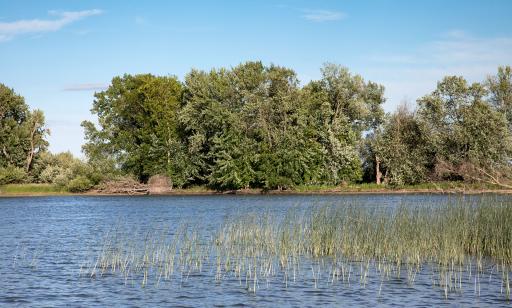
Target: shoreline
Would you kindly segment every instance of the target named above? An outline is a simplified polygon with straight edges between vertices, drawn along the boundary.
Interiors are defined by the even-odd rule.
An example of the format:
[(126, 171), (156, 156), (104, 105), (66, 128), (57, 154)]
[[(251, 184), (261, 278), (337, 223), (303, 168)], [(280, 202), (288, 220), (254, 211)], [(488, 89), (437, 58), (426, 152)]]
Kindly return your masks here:
[(211, 196), (234, 195), (273, 195), (277, 196), (296, 195), (359, 195), (368, 194), (381, 195), (416, 194), (463, 195), (498, 194), (507, 195), (512, 194), (512, 190), (508, 189), (444, 189), (391, 189), (387, 188), (379, 189), (348, 189), (325, 189), (301, 191), (297, 190), (273, 190), (265, 191), (258, 189), (241, 190), (219, 191), (210, 190), (200, 191), (181, 189), (177, 189), (170, 192), (159, 194), (139, 194), (117, 193), (105, 193), (92, 191), (81, 193), (59, 192), (30, 192), (4, 193), (0, 192), (0, 198), (5, 197), (39, 197), (62, 196), (157, 196)]

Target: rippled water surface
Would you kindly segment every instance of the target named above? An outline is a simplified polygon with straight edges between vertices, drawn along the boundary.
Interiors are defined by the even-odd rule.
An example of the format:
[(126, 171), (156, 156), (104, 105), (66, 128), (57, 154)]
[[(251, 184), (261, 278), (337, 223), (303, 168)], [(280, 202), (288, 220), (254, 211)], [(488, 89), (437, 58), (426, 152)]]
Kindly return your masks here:
[(401, 204), (411, 206), (442, 205), (460, 198), (469, 203), (488, 198), (498, 202), (512, 202), (511, 197), (490, 195), (486, 196), (406, 195), (377, 195), (319, 196), (238, 196), (234, 195), (210, 196), (78, 197), (74, 196), (54, 197), (0, 198), (0, 305), (53, 306), (205, 306), (367, 306), (511, 306), (501, 291), (500, 279), (491, 274), (477, 286), (471, 279), (464, 279), (462, 291), (450, 293), (446, 299), (441, 289), (432, 286), (431, 276), (427, 269), (421, 271), (413, 284), (409, 284), (404, 277), (396, 277), (382, 283), (375, 273), (369, 272), (368, 282), (364, 286), (359, 283), (328, 283), (329, 279), (320, 277), (316, 283), (305, 274), (301, 280), (286, 284), (278, 277), (270, 281), (261, 281), (255, 293), (248, 290), (243, 282), (233, 277), (216, 282), (213, 270), (206, 268), (199, 273), (177, 276), (171, 281), (158, 283), (151, 281), (143, 288), (137, 279), (126, 281), (121, 275), (109, 274), (92, 278), (81, 273), (81, 269), (98, 253), (107, 232), (118, 224), (139, 234), (164, 226), (172, 229), (186, 221), (200, 226), (202, 234), (214, 233), (226, 218), (246, 213), (264, 213), (279, 217), (293, 208), (300, 209), (328, 204), (368, 206), (391, 210)]

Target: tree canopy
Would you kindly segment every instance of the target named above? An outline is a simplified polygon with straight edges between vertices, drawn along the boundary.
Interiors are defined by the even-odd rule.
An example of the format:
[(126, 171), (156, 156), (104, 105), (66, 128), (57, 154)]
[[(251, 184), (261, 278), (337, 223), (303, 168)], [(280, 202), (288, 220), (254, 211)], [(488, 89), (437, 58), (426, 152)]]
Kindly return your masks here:
[(286, 189), (304, 185), (338, 185), (349, 182), (373, 182), (400, 185), (449, 180), (486, 182), (511, 188), (512, 160), (512, 68), (499, 67), (496, 74), (479, 83), (470, 83), (461, 76), (448, 76), (439, 81), (435, 90), (418, 99), (415, 107), (400, 105), (395, 112), (385, 114), (382, 107), (385, 100), (383, 86), (364, 79), (341, 66), (328, 63), (321, 68), (321, 78), (303, 84), (291, 68), (254, 61), (243, 63), (231, 68), (218, 68), (207, 71), (192, 69), (181, 82), (176, 76), (156, 76), (149, 74), (115, 76), (107, 90), (95, 93), (92, 110), (98, 121), (83, 121), (86, 142), (83, 146), (86, 161), (75, 158), (69, 153), (52, 154), (47, 151), (48, 144), (43, 111), (29, 109), (23, 97), (0, 83), (0, 184), (26, 181), (55, 184), (76, 191), (83, 191), (105, 180), (128, 175), (144, 183), (153, 175), (169, 176), (176, 187), (203, 185), (220, 190), (255, 188), (268, 189)]
[(109, 164), (120, 167), (125, 172), (133, 173), (142, 181), (147, 181), (150, 175), (164, 172), (174, 176), (179, 167), (180, 147), (177, 125), (177, 113), (179, 109), (182, 92), (182, 84), (174, 77), (157, 77), (149, 74), (132, 76), (128, 75), (114, 78), (110, 87), (106, 90), (95, 94), (92, 112), (98, 116), (99, 129), (91, 122), (86, 121), (82, 122), (88, 142), (83, 148), (91, 163), (96, 165)]
[(18, 168), (18, 174), (25, 174), (21, 177), (29, 176), (35, 163), (39, 158), (40, 154), (46, 150), (48, 143), (45, 138), (50, 133), (45, 127), (45, 119), (42, 111), (38, 110), (31, 111), (25, 102), (24, 98), (16, 93), (11, 89), (0, 83), (0, 168)]
[(159, 77), (143, 75), (116, 77), (108, 89), (96, 94), (92, 112), (98, 115), (99, 129), (89, 122), (84, 122), (87, 142), (83, 149), (92, 161), (99, 157), (114, 157), (114, 165), (133, 173), (142, 181), (155, 174), (165, 174), (172, 177), (177, 186), (204, 184), (217, 189), (234, 189), (256, 187), (268, 189), (285, 188), (306, 184), (334, 184), (361, 179), (361, 160), (357, 149), (364, 133), (375, 128), (382, 120), (383, 87), (371, 82), (365, 82), (362, 77), (350, 74), (346, 68), (327, 63), (322, 70), (322, 79), (301, 87), (295, 72), (291, 69), (274, 65), (266, 66), (259, 62), (246, 62), (230, 69), (222, 68), (209, 71), (192, 70), (181, 84), (175, 77)]
[(500, 179), (507, 178), (511, 166), (512, 150), (512, 141), (510, 115), (512, 108), (511, 97), (512, 81), (510, 67), (500, 67), (496, 76), (489, 77), (487, 82), (470, 84), (461, 76), (449, 76), (440, 81), (433, 92), (419, 99), (416, 112), (410, 112), (401, 107), (389, 117), (378, 133), (370, 136), (368, 140), (373, 157), (379, 157), (382, 161), (385, 178), (389, 183), (410, 184), (428, 181), (445, 180), (483, 181), (503, 186)]

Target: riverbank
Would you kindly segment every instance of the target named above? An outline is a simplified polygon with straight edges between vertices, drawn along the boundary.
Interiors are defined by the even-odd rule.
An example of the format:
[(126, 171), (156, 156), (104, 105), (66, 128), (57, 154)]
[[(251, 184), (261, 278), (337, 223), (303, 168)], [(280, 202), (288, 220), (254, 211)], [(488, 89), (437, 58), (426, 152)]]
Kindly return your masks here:
[(0, 197), (13, 197), (18, 196), (22, 197), (29, 196), (42, 196), (65, 195), (72, 195), (72, 193), (68, 192), (62, 188), (52, 184), (10, 184), (6, 185), (0, 185)]
[[(478, 194), (489, 193), (512, 194), (512, 189), (505, 189), (495, 185), (476, 183), (472, 184), (453, 182), (442, 182), (440, 183), (427, 183), (397, 187), (393, 187), (369, 183), (357, 184), (352, 184), (341, 186), (300, 186), (293, 189), (279, 190), (245, 189), (237, 190), (219, 191), (213, 190), (203, 186), (197, 186), (184, 189), (175, 189), (162, 195), (260, 195), (264, 194), (271, 195), (303, 195), (352, 194), (417, 194), (421, 193), (444, 194)], [(71, 193), (58, 186), (50, 184), (10, 184), (0, 186), (0, 197), (52, 196), (73, 195), (98, 196), (121, 195), (131, 195), (129, 194), (111, 194), (100, 192), (93, 190), (82, 193)]]

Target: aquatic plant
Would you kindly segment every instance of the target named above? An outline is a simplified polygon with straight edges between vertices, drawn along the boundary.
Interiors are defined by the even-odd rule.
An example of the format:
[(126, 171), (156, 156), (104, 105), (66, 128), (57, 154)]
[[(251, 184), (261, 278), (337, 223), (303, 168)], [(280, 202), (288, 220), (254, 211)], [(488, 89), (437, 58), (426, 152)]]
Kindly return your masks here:
[(314, 207), (305, 210), (293, 209), (283, 216), (269, 214), (246, 213), (227, 218), (215, 232), (200, 231), (199, 226), (183, 225), (172, 232), (168, 229), (159, 228), (146, 232), (142, 241), (135, 241), (133, 236), (114, 230), (107, 235), (96, 261), (90, 264), (85, 271), (89, 276), (100, 276), (107, 272), (121, 272), (125, 278), (141, 279), (143, 286), (147, 285), (149, 276), (156, 277), (155, 281), (170, 280), (177, 275), (182, 278), (206, 268), (219, 283), (226, 279), (236, 279), (249, 290), (256, 292), (261, 282), (268, 284), (275, 278), (282, 280), (285, 285), (292, 283), (307, 283), (317, 288), (319, 284), (333, 284), (337, 282), (367, 284), (369, 275), (378, 275), (382, 283), (392, 278), (405, 276), (408, 283), (413, 284), (418, 274), (423, 271), (430, 272), (432, 284), (444, 291), (445, 296), (454, 291), (460, 291), (464, 282), (473, 280), (477, 291), (482, 275), (499, 277), (502, 292), (510, 299), (510, 273), (512, 269), (512, 204), (486, 201), (477, 203), (453, 202), (449, 204), (432, 206), (402, 205), (394, 209), (353, 205), (335, 205)]

